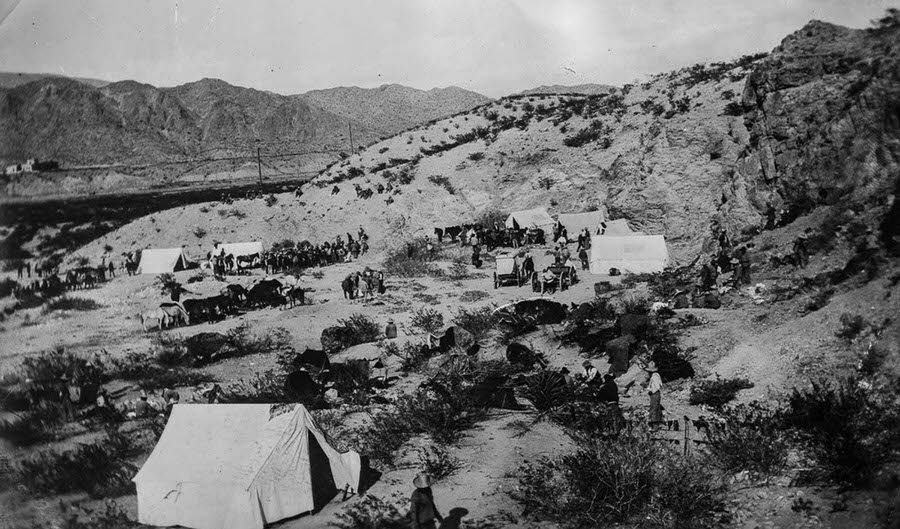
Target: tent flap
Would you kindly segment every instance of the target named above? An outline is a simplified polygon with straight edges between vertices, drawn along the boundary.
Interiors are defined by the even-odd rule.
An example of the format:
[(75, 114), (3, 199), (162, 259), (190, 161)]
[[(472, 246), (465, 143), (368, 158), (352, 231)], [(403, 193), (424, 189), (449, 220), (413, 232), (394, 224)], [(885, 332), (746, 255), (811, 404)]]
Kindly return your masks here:
[(593, 236), (591, 240), (591, 250), (590, 273), (595, 274), (608, 274), (611, 268), (616, 268), (623, 272), (634, 273), (649, 273), (662, 271), (666, 266), (668, 259), (668, 253), (664, 237), (660, 235), (648, 235), (612, 236)]

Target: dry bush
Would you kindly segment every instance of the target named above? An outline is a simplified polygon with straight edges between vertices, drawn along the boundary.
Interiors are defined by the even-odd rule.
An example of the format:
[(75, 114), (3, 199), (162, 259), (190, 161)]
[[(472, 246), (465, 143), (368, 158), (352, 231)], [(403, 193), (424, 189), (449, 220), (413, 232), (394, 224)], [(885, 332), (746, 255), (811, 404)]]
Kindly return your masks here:
[(444, 327), (444, 319), (441, 313), (433, 309), (427, 307), (423, 307), (414, 311), (410, 320), (410, 327), (416, 330), (420, 333), (434, 334)]
[(696, 382), (691, 389), (689, 402), (693, 405), (706, 405), (715, 408), (720, 408), (733, 400), (736, 396), (738, 391), (754, 387), (753, 383), (746, 379), (740, 378), (730, 378), (722, 379), (718, 374), (714, 380), (707, 380)]
[(780, 427), (778, 417), (778, 411), (755, 402), (726, 409), (720, 412), (723, 422), (710, 424), (708, 432), (708, 446), (713, 459), (724, 471), (731, 472), (750, 471), (765, 477), (777, 475), (785, 468), (789, 446), (786, 436)]
[(497, 324), (497, 318), (493, 315), (494, 307), (483, 307), (475, 309), (459, 308), (457, 312), (453, 317), (454, 323), (460, 327), (471, 333), (476, 340), (480, 340), (486, 337), (487, 333), (491, 331)]
[(39, 494), (62, 494), (75, 491), (84, 491), (96, 497), (126, 493), (134, 490), (131, 480), (137, 469), (128, 459), (136, 453), (136, 446), (130, 438), (116, 431), (111, 431), (101, 440), (88, 444), (82, 444), (77, 448), (63, 452), (44, 451), (20, 462), (16, 470), (19, 482), (32, 492)]
[(430, 446), (426, 448), (420, 449), (418, 454), (419, 468), (434, 479), (439, 480), (448, 477), (456, 472), (461, 466), (461, 461), (448, 452), (443, 446)]
[(331, 524), (339, 529), (409, 529), (409, 518), (402, 509), (398, 500), (390, 503), (371, 495), (364, 495), (362, 498), (346, 507), (336, 515), (337, 520)]

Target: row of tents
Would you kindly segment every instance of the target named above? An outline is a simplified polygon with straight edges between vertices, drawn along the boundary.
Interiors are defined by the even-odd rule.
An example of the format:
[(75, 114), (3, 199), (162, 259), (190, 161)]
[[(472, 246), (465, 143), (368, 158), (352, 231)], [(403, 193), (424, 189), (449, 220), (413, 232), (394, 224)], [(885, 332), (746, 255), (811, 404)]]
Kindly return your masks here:
[[(185, 270), (192, 266), (183, 248), (178, 248), (150, 248), (142, 251), (138, 271), (143, 274), (153, 274), (168, 273)], [(223, 251), (225, 255), (233, 254), (235, 258), (240, 256), (263, 255), (263, 245), (260, 241), (249, 242), (227, 243), (219, 244), (210, 250), (211, 254), (218, 255)]]
[(557, 221), (572, 235), (579, 233), (586, 228), (591, 235), (590, 270), (591, 274), (607, 274), (612, 268), (631, 273), (649, 273), (662, 271), (668, 263), (668, 252), (664, 236), (660, 235), (648, 235), (639, 231), (632, 230), (624, 219), (608, 220), (604, 211), (564, 214), (559, 214), (555, 221), (543, 207), (511, 213), (504, 224), (511, 229), (523, 229), (536, 228), (551, 233)]

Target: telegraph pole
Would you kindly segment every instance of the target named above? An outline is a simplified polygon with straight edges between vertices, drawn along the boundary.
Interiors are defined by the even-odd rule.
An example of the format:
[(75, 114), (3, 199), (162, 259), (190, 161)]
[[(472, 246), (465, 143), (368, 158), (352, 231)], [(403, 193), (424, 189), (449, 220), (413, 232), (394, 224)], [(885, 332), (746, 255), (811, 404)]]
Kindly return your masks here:
[(263, 184), (262, 176), (261, 163), (261, 156), (260, 152), (261, 150), (259, 146), (257, 146), (258, 171), (259, 177), (259, 182), (260, 192), (262, 192)]

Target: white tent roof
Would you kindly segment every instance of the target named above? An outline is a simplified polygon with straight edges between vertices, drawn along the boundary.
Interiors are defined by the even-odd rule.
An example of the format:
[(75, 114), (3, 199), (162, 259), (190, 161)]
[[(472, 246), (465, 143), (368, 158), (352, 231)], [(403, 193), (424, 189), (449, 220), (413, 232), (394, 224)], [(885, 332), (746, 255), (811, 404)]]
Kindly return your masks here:
[(606, 220), (604, 213), (600, 211), (579, 213), (565, 214), (558, 214), (558, 220), (567, 230), (570, 238), (574, 238), (586, 227), (589, 233), (594, 234), (600, 223)]
[[(622, 236), (641, 235), (645, 235), (644, 232), (632, 230), (625, 219), (618, 219), (610, 221), (604, 221), (605, 225), (605, 229), (602, 234), (608, 236)], [(594, 234), (601, 235), (595, 231)]]
[(230, 254), (234, 255), (236, 257), (244, 255), (262, 254), (263, 250), (263, 242), (255, 241), (252, 242), (222, 243), (212, 249), (211, 251), (213, 255), (218, 255), (223, 249), (226, 256)]
[(169, 248), (167, 249), (142, 249), (139, 267), (140, 274), (153, 274), (168, 273), (187, 268), (188, 261), (181, 248)]
[(660, 235), (652, 235), (600, 236), (594, 235), (591, 239), (591, 249), (590, 272), (594, 274), (608, 274), (611, 268), (616, 268), (623, 272), (638, 273), (662, 272), (668, 261), (668, 252), (664, 237)]
[(336, 491), (348, 486), (355, 492), (359, 488), (361, 460), (355, 452), (339, 453), (329, 446), (306, 409), (300, 404), (282, 415), (272, 416), (269, 404), (177, 404), (174, 408), (156, 447), (135, 478), (138, 500), (138, 519), (140, 523), (159, 526), (181, 526), (199, 529), (262, 529), (265, 524), (313, 510), (330, 500)]
[(554, 221), (543, 207), (527, 210), (512, 212), (507, 219), (505, 224), (507, 228), (511, 228), (515, 227), (513, 222), (517, 223), (520, 229), (526, 229), (532, 227), (546, 229), (554, 225)]

